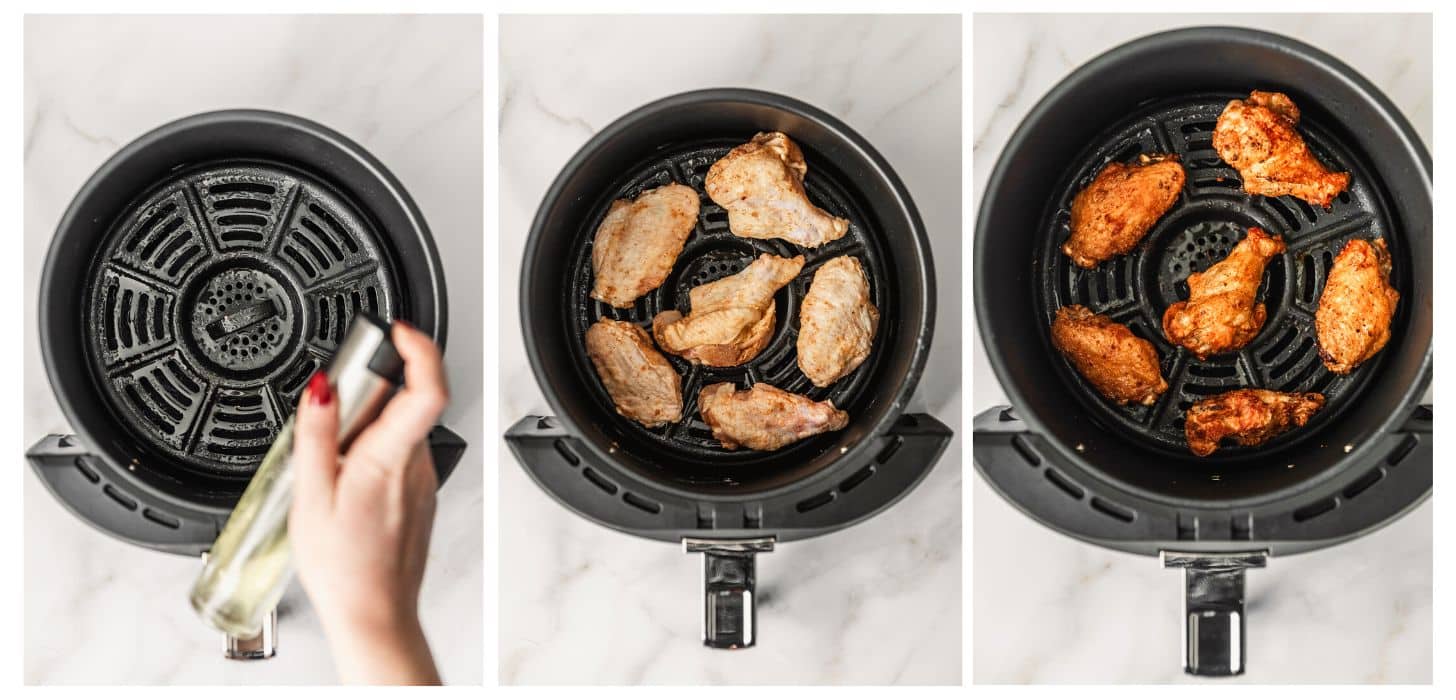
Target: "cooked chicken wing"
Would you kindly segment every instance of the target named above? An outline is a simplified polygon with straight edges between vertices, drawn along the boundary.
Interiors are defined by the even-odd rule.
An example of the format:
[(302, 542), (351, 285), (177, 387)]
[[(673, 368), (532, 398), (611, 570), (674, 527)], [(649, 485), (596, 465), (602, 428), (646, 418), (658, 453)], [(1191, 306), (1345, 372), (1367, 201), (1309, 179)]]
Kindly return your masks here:
[(630, 308), (638, 298), (661, 285), (669, 274), (689, 235), (696, 224), (699, 210), (699, 196), (692, 188), (674, 183), (643, 192), (634, 200), (616, 200), (596, 231), (592, 252), (594, 284), (591, 294), (593, 298), (619, 308)]
[(1400, 295), (1390, 284), (1391, 258), (1383, 238), (1370, 241), (1355, 239), (1348, 242), (1335, 259), (1327, 277), (1316, 314), (1316, 328), (1320, 356), (1327, 368), (1336, 374), (1347, 374), (1380, 351), (1390, 339), (1390, 327)]
[(1104, 167), (1087, 187), (1077, 194), (1072, 203), (1070, 219), (1070, 236), (1061, 248), (1078, 266), (1090, 269), (1104, 261), (1131, 252), (1161, 217), (1172, 207), (1185, 181), (1185, 171), (1176, 156), (1142, 154), (1134, 164), (1114, 162)]
[(853, 371), (869, 356), (879, 319), (878, 310), (871, 301), (869, 283), (858, 259), (851, 256), (840, 256), (827, 261), (816, 271), (809, 289), (800, 307), (797, 343), (797, 361), (800, 368), (813, 384), (820, 387), (828, 386)]
[(800, 274), (804, 261), (803, 255), (788, 259), (765, 253), (739, 273), (693, 288), (689, 294), (691, 308), (687, 317), (675, 310), (662, 311), (653, 319), (653, 333), (660, 347), (665, 351), (708, 366), (723, 367), (743, 364), (761, 352), (771, 338), (775, 321), (774, 293)]
[(848, 423), (848, 414), (835, 408), (831, 401), (816, 402), (806, 397), (760, 382), (745, 390), (738, 390), (732, 383), (717, 383), (704, 388), (700, 394), (698, 408), (703, 419), (711, 429), (715, 438), (728, 450), (743, 447), (758, 450), (774, 450), (816, 434), (843, 429)]
[(1317, 159), (1295, 128), (1300, 118), (1300, 111), (1288, 96), (1277, 92), (1253, 91), (1247, 100), (1231, 100), (1218, 118), (1212, 138), (1213, 145), (1221, 158), (1239, 172), (1246, 193), (1273, 197), (1291, 195), (1328, 209), (1334, 198), (1349, 186), (1350, 173), (1330, 171)]
[(657, 351), (646, 331), (631, 323), (603, 318), (589, 328), (585, 336), (587, 352), (603, 384), (620, 414), (649, 427), (656, 427), (681, 420), (683, 408), (679, 376), (665, 357)]
[(1232, 438), (1242, 446), (1257, 446), (1295, 427), (1302, 427), (1324, 404), (1324, 395), (1317, 393), (1293, 394), (1261, 389), (1238, 389), (1202, 400), (1190, 407), (1185, 416), (1185, 434), (1190, 451), (1201, 457), (1213, 454), (1223, 438)]
[(1201, 359), (1243, 348), (1258, 334), (1266, 319), (1266, 305), (1257, 302), (1257, 295), (1267, 263), (1286, 249), (1281, 237), (1268, 234), (1258, 227), (1251, 227), (1246, 237), (1237, 244), (1226, 258), (1200, 273), (1191, 273), (1187, 279), (1190, 292), (1189, 300), (1176, 302), (1165, 311), (1163, 318), (1164, 333), (1169, 340), (1187, 348)]
[(1151, 406), (1169, 386), (1161, 375), (1158, 353), (1150, 342), (1134, 335), (1129, 328), (1078, 304), (1059, 308), (1051, 327), (1052, 343), (1101, 394), (1118, 404), (1137, 403)]
[(736, 147), (711, 166), (704, 183), (708, 197), (728, 211), (730, 232), (738, 236), (761, 239), (779, 238), (811, 249), (842, 237), (848, 231), (849, 221), (831, 215), (810, 202), (802, 183), (808, 169), (800, 150), (784, 133), (758, 133), (750, 142)]

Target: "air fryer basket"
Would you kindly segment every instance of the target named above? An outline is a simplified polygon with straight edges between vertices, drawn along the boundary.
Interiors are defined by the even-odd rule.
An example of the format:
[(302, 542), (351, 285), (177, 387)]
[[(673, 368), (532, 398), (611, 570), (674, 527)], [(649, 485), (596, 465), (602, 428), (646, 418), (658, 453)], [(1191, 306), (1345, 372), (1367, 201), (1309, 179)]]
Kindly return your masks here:
[[(41, 283), (41, 343), (49, 377), (78, 436), (49, 436), (27, 454), (45, 485), (78, 516), (119, 538), (166, 551), (194, 554), (208, 547), (293, 407), (308, 376), (332, 355), (352, 314), (363, 309), (386, 319), (407, 318), (444, 344), (446, 317), (443, 274), (427, 227), (400, 184), (360, 146), (318, 124), (286, 115), (256, 111), (226, 111), (189, 116), (144, 135), (104, 164), (78, 194), (56, 231)], [(432, 438), (437, 464), (446, 476), (464, 449), (460, 439), (441, 427)]]
[[(713, 646), (751, 646), (753, 555), (783, 541), (824, 534), (870, 517), (902, 497), (929, 471), (950, 438), (950, 431), (930, 416), (902, 414), (925, 362), (934, 318), (933, 275), (926, 236), (910, 198), (887, 164), (863, 139), (828, 114), (784, 96), (747, 90), (707, 90), (669, 97), (632, 112), (600, 132), (568, 163), (545, 197), (531, 230), (522, 270), (521, 314), (529, 358), (556, 416), (523, 418), (506, 437), (530, 476), (563, 505), (596, 522), (640, 536), (682, 543), (688, 551), (705, 553), (705, 581), (709, 589), (704, 641)], [(581, 337), (599, 317), (619, 318), (645, 326), (663, 308), (685, 309), (690, 288), (735, 273), (762, 252), (807, 258), (804, 274), (778, 293), (775, 335), (764, 352), (740, 368), (704, 368), (670, 357), (683, 379), (685, 420), (661, 429), (647, 429), (618, 415), (589, 362)], [(852, 222), (847, 236), (815, 250), (733, 236), (725, 212), (702, 193), (706, 170), (732, 147), (766, 130), (784, 131), (802, 147), (810, 170), (805, 185), (814, 203)], [(629, 309), (616, 309), (589, 299), (591, 240), (611, 201), (673, 181), (694, 187), (702, 197), (699, 221), (666, 283)], [(794, 350), (798, 305), (818, 264), (843, 253), (863, 260), (881, 320), (871, 359), (832, 387), (817, 389), (798, 370)], [(759, 381), (833, 402), (851, 415), (850, 427), (771, 452), (722, 449), (696, 414), (699, 388), (719, 380), (746, 386)]]
[[(1198, 28), (1153, 35), (1114, 49), (1075, 71), (1038, 103), (1011, 138), (988, 182), (975, 237), (976, 307), (983, 341), (996, 374), (1014, 404), (978, 415), (973, 450), (979, 471), (998, 492), (1034, 518), (1066, 534), (1123, 551), (1162, 555), (1165, 565), (1185, 568), (1189, 593), (1185, 645), (1187, 671), (1211, 676), (1242, 672), (1243, 572), (1273, 554), (1290, 554), (1336, 544), (1386, 524), (1424, 500), (1431, 488), (1431, 409), (1416, 405), (1430, 380), (1432, 312), (1430, 158), (1406, 121), (1373, 85), (1331, 56), (1285, 37), (1242, 29)], [(1267, 198), (1244, 194), (1238, 175), (1211, 150), (1211, 130), (1225, 103), (1254, 89), (1286, 92), (1301, 109), (1300, 132), (1324, 163), (1353, 173), (1351, 188), (1326, 211), (1291, 197)], [(1066, 236), (1069, 202), (1104, 164), (1154, 152), (1177, 153), (1188, 172), (1181, 197), (1132, 254), (1087, 271), (1069, 264), (1058, 248)], [(1201, 361), (1163, 339), (1162, 310), (1187, 294), (1186, 276), (1219, 260), (1254, 224), (1285, 237), (1289, 250), (1270, 264), (1259, 294), (1270, 314), (1262, 332), (1242, 351)], [(1350, 376), (1333, 375), (1318, 361), (1312, 316), (1334, 255), (1353, 237), (1384, 237), (1395, 261), (1392, 282), (1402, 294), (1389, 345)], [(1051, 346), (1047, 330), (1057, 307), (1078, 303), (1113, 317), (1156, 345), (1170, 388), (1153, 407), (1118, 407), (1101, 398)], [(1222, 447), (1212, 458), (1194, 458), (1183, 440), (1182, 414), (1195, 400), (1242, 386), (1325, 393), (1328, 403), (1309, 425), (1258, 447)]]

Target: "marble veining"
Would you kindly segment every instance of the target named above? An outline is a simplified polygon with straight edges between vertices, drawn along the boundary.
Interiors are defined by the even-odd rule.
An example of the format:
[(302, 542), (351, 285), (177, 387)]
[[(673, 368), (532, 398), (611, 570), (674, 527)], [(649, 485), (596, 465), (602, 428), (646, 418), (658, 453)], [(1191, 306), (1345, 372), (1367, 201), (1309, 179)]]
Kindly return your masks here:
[[(973, 484), (974, 542), (974, 682), (981, 683), (1105, 682), (1110, 683), (1198, 682), (1182, 674), (1179, 644), (1182, 587), (1181, 572), (1162, 570), (1154, 559), (1122, 554), (1080, 543), (1033, 522), (976, 479)], [(1248, 672), (1236, 682), (1429, 683), (1432, 676), (1432, 507), (1429, 501), (1387, 528), (1339, 547), (1296, 556), (1272, 558), (1268, 568), (1248, 573)], [(1059, 79), (1100, 52), (1138, 36), (1179, 26), (1242, 24), (1254, 15), (1108, 15), (978, 15), (974, 22), (974, 188), (979, 199), (995, 161), (1016, 125)], [(1432, 135), (1431, 23), (1428, 15), (1259, 15), (1258, 28), (1290, 35), (1330, 51), (1365, 75), (1393, 100), (1428, 145)], [(976, 336), (973, 357), (973, 404), (977, 412), (1007, 402)]]
[[(445, 680), (457, 683), (482, 683), (482, 456), (494, 452), (481, 436), (482, 318), (473, 300), (481, 298), (482, 220), (482, 20), (478, 17), (274, 17), (30, 16), (26, 20), (24, 147), (25, 163), (25, 439), (70, 431), (42, 369), (36, 322), (38, 276), (55, 226), (77, 188), (120, 146), (165, 122), (197, 112), (238, 107), (277, 109), (319, 121), (357, 140), (387, 165), (411, 193), (432, 229), (445, 266), (452, 304), (447, 361), (455, 398), (442, 422), (467, 438), (470, 448), (440, 497), (422, 603), (424, 625)], [(296, 585), (282, 604), (279, 657), (266, 662), (229, 662), (221, 658), (222, 639), (196, 619), (185, 599), (199, 562), (137, 548), (99, 534), (63, 509), (14, 454), (16, 468), (24, 471), (25, 568), (24, 679), (29, 684), (302, 684), (335, 682), (333, 668), (318, 622)]]
[[(535, 486), (506, 450), (501, 448), (500, 681), (507, 684), (953, 684), (961, 681), (961, 459), (958, 439), (923, 484), (898, 505), (867, 522), (824, 537), (784, 545), (759, 559), (759, 647), (728, 653), (703, 649), (698, 640), (701, 610), (700, 561), (672, 545), (641, 540), (597, 526), (566, 511)], [(570, 156), (596, 131), (641, 104), (678, 92), (709, 87), (752, 87), (792, 95), (835, 114), (868, 139), (898, 171), (919, 207), (932, 241), (938, 284), (936, 344), (910, 410), (930, 412), (951, 426), (959, 427), (961, 32), (957, 17), (718, 16), (662, 17), (505, 17), (501, 19), (500, 111), (500, 332), (502, 430), (523, 415), (550, 412), (528, 366), (520, 335), (516, 273), (531, 219), (546, 189)]]

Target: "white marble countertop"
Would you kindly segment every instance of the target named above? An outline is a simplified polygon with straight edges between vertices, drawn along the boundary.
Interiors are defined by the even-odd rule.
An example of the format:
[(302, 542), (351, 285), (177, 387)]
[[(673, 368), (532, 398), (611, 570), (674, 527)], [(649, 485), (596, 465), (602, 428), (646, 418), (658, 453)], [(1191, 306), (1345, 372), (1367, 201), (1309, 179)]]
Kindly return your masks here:
[[(828, 536), (785, 545), (759, 559), (761, 645), (740, 653), (706, 650), (698, 640), (701, 611), (700, 562), (672, 545), (638, 539), (599, 527), (563, 509), (532, 483), (505, 449), (501, 448), (500, 677), (501, 683), (782, 683), (958, 683), (961, 678), (961, 472), (958, 440), (923, 484), (902, 502), (870, 521)], [(501, 18), (500, 310), (501, 432), (519, 417), (548, 411), (525, 357), (517, 314), (518, 265), (531, 218), (551, 179), (592, 133), (634, 108), (673, 93), (707, 87), (754, 87), (789, 94), (828, 110), (865, 136), (892, 164), (913, 195), (931, 235), (939, 287), (936, 338), (929, 366), (910, 409), (930, 412), (951, 426), (959, 427), (961, 31), (956, 17), (699, 17)]]
[[(1161, 570), (1156, 560), (1112, 552), (1063, 537), (1023, 516), (976, 478), (973, 482), (975, 683), (1099, 682), (1126, 683), (1191, 681), (1180, 670), (1181, 573)], [(1269, 568), (1248, 574), (1248, 671), (1241, 682), (1383, 682), (1430, 683), (1432, 674), (1432, 507), (1429, 502), (1386, 529), (1344, 545), (1319, 552), (1271, 560)], [(1336, 54), (1370, 79), (1396, 103), (1429, 145), (1432, 131), (1431, 25), (1428, 16), (1338, 16), (1226, 15), (977, 16), (974, 23), (975, 83), (974, 107), (975, 187), (978, 200), (994, 162), (1019, 121), (1056, 81), (1093, 56), (1124, 41), (1162, 29), (1203, 24), (1239, 24), (1258, 16), (1257, 27), (1294, 36)], [(978, 412), (1007, 401), (976, 338), (973, 373), (973, 405)]]
[[(72, 196), (94, 169), (131, 139), (165, 122), (200, 111), (237, 107), (273, 108), (317, 120), (359, 141), (386, 164), (412, 194), (431, 227), (443, 258), (452, 302), (447, 359), (455, 398), (443, 421), (472, 445), (440, 497), (422, 603), (424, 624), (443, 675), (451, 683), (482, 683), (482, 455), (490, 451), (478, 428), (482, 424), (480, 276), (482, 253), (482, 20), (478, 17), (30, 17), (26, 19), (25, 103), (25, 439), (69, 430), (45, 377), (35, 330), (39, 271), (55, 226)], [(333, 683), (335, 673), (316, 620), (296, 586), (285, 598), (278, 658), (264, 662), (231, 662), (221, 659), (222, 640), (195, 618), (185, 597), (199, 566), (193, 559), (151, 552), (101, 535), (70, 514), (42, 487), (16, 453), (16, 467), (25, 470), (25, 682), (34, 684)]]

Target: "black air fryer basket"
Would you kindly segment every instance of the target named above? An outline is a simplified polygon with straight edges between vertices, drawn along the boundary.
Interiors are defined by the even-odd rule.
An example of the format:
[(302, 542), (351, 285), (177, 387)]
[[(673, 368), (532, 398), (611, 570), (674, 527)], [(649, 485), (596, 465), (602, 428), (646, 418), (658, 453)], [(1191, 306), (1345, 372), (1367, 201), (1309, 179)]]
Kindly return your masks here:
[[(520, 307), (528, 356), (555, 417), (526, 417), (506, 434), (510, 447), (532, 478), (563, 505), (597, 523), (643, 537), (681, 543), (688, 552), (704, 552), (707, 603), (703, 638), (709, 646), (731, 648), (753, 645), (754, 554), (772, 550), (775, 543), (820, 535), (852, 525), (892, 505), (927, 474), (951, 438), (950, 430), (930, 416), (903, 413), (929, 352), (934, 314), (933, 269), (925, 232), (909, 195), (883, 158), (847, 126), (820, 110), (778, 94), (721, 88), (677, 95), (642, 107), (606, 127), (577, 153), (550, 188), (532, 226), (523, 262)], [(683, 379), (684, 420), (650, 430), (618, 415), (584, 351), (584, 333), (599, 318), (610, 317), (648, 326), (655, 313), (668, 308), (687, 309), (690, 288), (736, 273), (761, 253), (806, 256), (804, 272), (776, 295), (776, 333), (764, 352), (742, 367), (708, 369), (668, 356)], [(809, 170), (805, 186), (815, 204), (851, 222), (847, 236), (813, 250), (735, 236), (728, 229), (726, 212), (703, 194), (704, 176), (715, 161), (759, 131), (783, 131), (803, 149)], [(700, 219), (666, 282), (627, 310), (590, 300), (592, 237), (612, 201), (673, 181), (696, 188), (701, 197)], [(829, 388), (815, 388), (798, 370), (794, 349), (799, 305), (818, 264), (845, 253), (863, 260), (881, 320), (870, 359)], [(723, 380), (745, 387), (761, 381), (817, 399), (830, 399), (852, 417), (847, 429), (811, 438), (774, 452), (724, 450), (697, 414), (696, 398), (701, 387)]]
[[(1418, 403), (1431, 378), (1432, 296), (1431, 158), (1404, 118), (1381, 92), (1349, 67), (1317, 49), (1282, 36), (1233, 28), (1196, 28), (1153, 35), (1113, 49), (1073, 72), (1038, 103), (1014, 133), (990, 178), (977, 224), (975, 243), (975, 304), (984, 346), (1013, 407), (997, 407), (976, 417), (973, 453), (978, 468), (990, 485), (1025, 513), (1056, 530), (1101, 546), (1161, 557), (1165, 566), (1186, 569), (1185, 670), (1200, 675), (1234, 675), (1244, 670), (1244, 570), (1265, 565), (1267, 558), (1335, 545), (1389, 523), (1426, 499), (1432, 484), (1431, 409)], [(1351, 186), (1326, 211), (1296, 198), (1247, 196), (1237, 175), (1213, 150), (1210, 134), (1225, 104), (1255, 89), (1284, 92), (1301, 108), (1299, 131), (1324, 164), (1352, 173)], [(1058, 250), (1068, 234), (1069, 202), (1106, 163), (1152, 153), (1177, 153), (1187, 170), (1187, 184), (1177, 201), (1132, 254), (1083, 271)], [(1269, 314), (1262, 332), (1241, 352), (1200, 360), (1164, 339), (1159, 319), (1170, 303), (1187, 297), (1186, 277), (1222, 259), (1252, 225), (1283, 236), (1289, 249), (1269, 264), (1259, 295)], [(1346, 240), (1384, 237), (1395, 263), (1391, 281), (1401, 294), (1390, 341), (1380, 354), (1345, 377), (1328, 372), (1319, 359), (1312, 321), (1329, 267)], [(1157, 347), (1170, 388), (1154, 406), (1117, 406), (1100, 397), (1050, 345), (1049, 327), (1057, 307), (1078, 303), (1123, 323)], [(1328, 402), (1307, 425), (1257, 447), (1225, 446), (1208, 458), (1193, 457), (1183, 438), (1183, 414), (1198, 399), (1242, 386), (1325, 394)]]
[[(49, 435), (26, 453), (40, 481), (76, 516), (113, 536), (149, 548), (193, 556), (209, 549), (257, 466), (293, 409), (309, 376), (330, 358), (354, 312), (368, 311), (386, 320), (407, 319), (443, 345), (446, 331), (445, 280), (430, 233), (408, 194), (381, 163), (349, 139), (314, 122), (272, 112), (237, 110), (194, 115), (165, 125), (132, 142), (105, 163), (80, 190), (59, 225), (46, 259), (40, 290), (40, 341), (47, 374), (76, 435)], [(430, 438), (442, 483), (466, 447), (449, 429), (437, 428)]]

